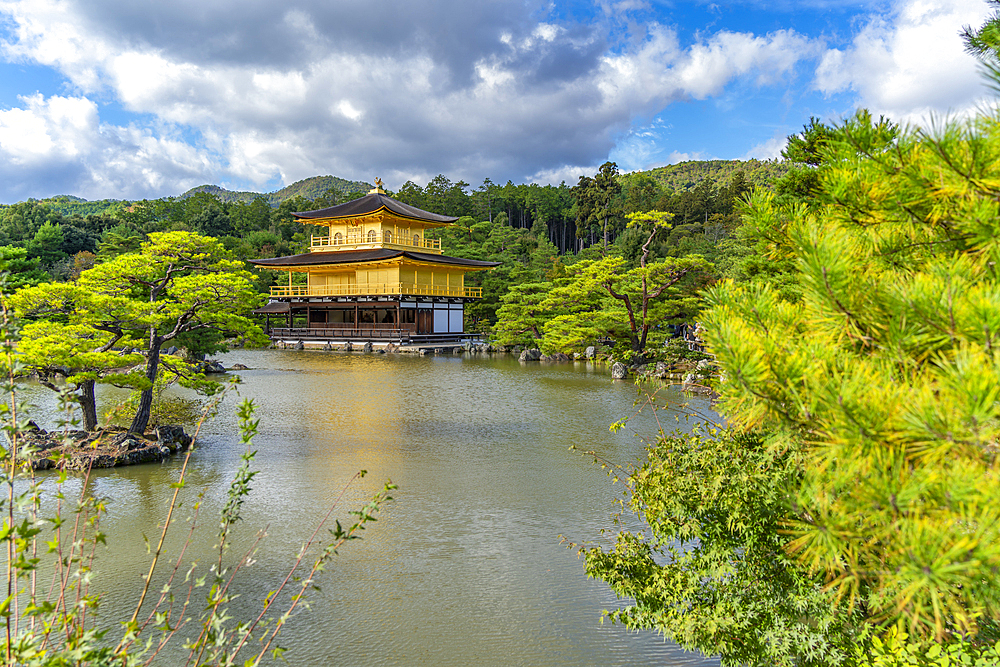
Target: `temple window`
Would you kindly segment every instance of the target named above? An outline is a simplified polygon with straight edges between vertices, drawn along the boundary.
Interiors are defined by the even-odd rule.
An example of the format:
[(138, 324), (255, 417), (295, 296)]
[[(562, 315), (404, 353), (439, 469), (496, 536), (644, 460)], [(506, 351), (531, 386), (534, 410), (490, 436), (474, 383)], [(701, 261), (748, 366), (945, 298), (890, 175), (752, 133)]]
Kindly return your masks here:
[(375, 230), (369, 230), (368, 234), (367, 235), (367, 242), (372, 243), (376, 242), (377, 236)]
[(335, 245), (339, 245), (343, 243), (343, 235), (339, 232), (337, 232), (333, 237), (333, 244)]
[(392, 241), (392, 233), (389, 229), (384, 232), (384, 242), (387, 243), (391, 243)]
[(421, 245), (420, 241), (420, 237), (418, 233), (413, 236), (413, 245), (418, 247)]

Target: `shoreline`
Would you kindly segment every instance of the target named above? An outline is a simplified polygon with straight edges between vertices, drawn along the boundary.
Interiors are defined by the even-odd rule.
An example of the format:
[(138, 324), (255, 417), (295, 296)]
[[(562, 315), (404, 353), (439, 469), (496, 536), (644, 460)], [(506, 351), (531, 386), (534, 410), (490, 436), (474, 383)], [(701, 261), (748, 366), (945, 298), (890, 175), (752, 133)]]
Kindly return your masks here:
[[(80, 430), (44, 430), (31, 422), (28, 429), (20, 435), (21, 441), (33, 450), (30, 460), (32, 469), (37, 471), (54, 469), (83, 472), (89, 468), (110, 468), (161, 462), (178, 453), (186, 451), (192, 445), (192, 439), (179, 424), (160, 426), (141, 435), (131, 434), (121, 427), (108, 427), (91, 432)], [(597, 353), (592, 346), (586, 353), (544, 355), (540, 350), (517, 345), (498, 345), (468, 342), (429, 348), (396, 345), (392, 343), (355, 345), (305, 344), (300, 340), (297, 345), (273, 344), (264, 349), (355, 354), (434, 356), (516, 356), (521, 366), (575, 363), (588, 363), (608, 367), (612, 381), (625, 381), (634, 378), (644, 382), (654, 382), (691, 394), (706, 396), (714, 400), (718, 396), (713, 387), (698, 383), (705, 375), (696, 375), (704, 366), (685, 360), (669, 363), (661, 361), (627, 366), (606, 354)], [(231, 373), (253, 369), (237, 363), (226, 369), (217, 360), (205, 360), (214, 366), (213, 372)], [(6, 436), (8, 453), (11, 440)]]
[[(107, 428), (95, 431), (69, 430), (47, 431), (30, 422), (29, 428), (19, 435), (19, 447), (28, 446), (32, 451), (29, 459), (32, 469), (37, 471), (54, 469), (70, 471), (84, 471), (90, 468), (109, 468), (159, 462), (190, 448), (193, 439), (182, 426), (174, 425), (160, 426), (140, 436), (117, 427)], [(10, 436), (6, 435), (8, 455), (11, 447)]]
[(537, 348), (528, 348), (522, 345), (499, 345), (467, 341), (433, 346), (400, 345), (390, 342), (386, 343), (369, 341), (358, 346), (349, 341), (342, 343), (297, 340), (293, 342), (280, 341), (269, 345), (265, 349), (340, 353), (351, 354), (406, 354), (424, 356), (472, 356), (483, 355), (494, 356), (517, 355), (522, 366), (532, 363), (575, 363), (586, 362), (608, 366), (614, 381), (623, 381), (633, 376), (646, 381), (660, 381), (667, 386), (678, 387), (682, 392), (707, 396), (713, 400), (719, 397), (714, 387), (697, 382), (710, 377), (720, 379), (717, 374), (703, 374), (701, 370), (712, 365), (682, 360), (668, 363), (662, 361), (628, 366), (621, 362), (616, 362), (610, 355), (596, 352), (596, 347), (588, 347), (585, 354), (575, 353), (571, 355), (563, 353), (544, 354)]

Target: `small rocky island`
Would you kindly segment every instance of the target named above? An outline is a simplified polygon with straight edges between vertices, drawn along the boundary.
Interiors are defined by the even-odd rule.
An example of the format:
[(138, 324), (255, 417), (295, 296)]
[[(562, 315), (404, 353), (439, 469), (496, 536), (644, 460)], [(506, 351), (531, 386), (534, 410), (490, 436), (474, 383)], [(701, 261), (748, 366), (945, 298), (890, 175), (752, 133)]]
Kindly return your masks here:
[[(60, 430), (46, 431), (31, 420), (27, 429), (19, 434), (19, 448), (27, 446), (32, 468), (36, 470), (57, 469), (83, 471), (92, 468), (106, 468), (159, 462), (190, 447), (193, 440), (180, 425), (164, 425), (148, 430), (144, 434), (130, 433), (125, 427), (109, 426), (95, 430)], [(190, 360), (197, 372), (207, 374), (220, 374), (229, 372), (220, 361), (191, 357), (186, 349), (172, 347), (163, 351), (168, 355), (179, 355)], [(5, 434), (5, 447), (9, 452), (11, 448), (10, 434)], [(231, 370), (249, 370), (244, 364), (234, 364)]]
[[(127, 432), (124, 428), (111, 427), (96, 431), (64, 430), (47, 432), (30, 421), (28, 429), (20, 434), (21, 444), (29, 446), (32, 452), (30, 457), (32, 468), (38, 470), (57, 468), (68, 470), (86, 470), (90, 468), (106, 468), (150, 462), (159, 462), (179, 451), (186, 450), (192, 444), (192, 438), (181, 426), (173, 425), (160, 426), (142, 435)], [(8, 450), (11, 442), (7, 435)]]

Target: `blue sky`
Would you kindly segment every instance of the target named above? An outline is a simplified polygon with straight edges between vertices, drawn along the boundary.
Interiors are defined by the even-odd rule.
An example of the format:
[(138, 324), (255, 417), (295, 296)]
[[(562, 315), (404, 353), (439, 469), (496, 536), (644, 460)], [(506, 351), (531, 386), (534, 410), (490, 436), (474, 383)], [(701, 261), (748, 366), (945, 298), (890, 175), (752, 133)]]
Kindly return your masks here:
[(477, 185), (488, 177), (495, 182), (574, 182), (610, 158), (626, 172), (694, 159), (772, 158), (811, 115), (834, 122), (860, 106), (909, 124), (926, 124), (931, 117), (967, 115), (990, 98), (974, 60), (964, 53), (958, 33), (964, 24), (980, 25), (990, 10), (984, 0), (790, 0), (721, 2), (642, 0), (555, 3), (531, 0), (388, 0), (378, 3), (330, 0), (175, 0), (168, 3), (131, 0), (0, 0), (0, 203), (67, 193), (91, 199), (165, 197), (204, 183), (268, 192), (308, 176), (328, 174), (370, 182), (380, 176), (391, 189), (410, 179), (420, 184), (439, 173)]

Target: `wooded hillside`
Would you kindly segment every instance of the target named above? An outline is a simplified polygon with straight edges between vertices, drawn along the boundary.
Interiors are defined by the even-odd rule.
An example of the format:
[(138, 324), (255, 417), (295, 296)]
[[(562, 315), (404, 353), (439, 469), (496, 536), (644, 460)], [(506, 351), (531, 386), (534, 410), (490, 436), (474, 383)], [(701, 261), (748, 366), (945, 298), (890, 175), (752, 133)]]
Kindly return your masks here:
[(749, 160), (726, 160), (688, 161), (635, 173), (648, 175), (665, 189), (680, 193), (694, 188), (700, 183), (707, 180), (716, 185), (726, 184), (736, 172), (742, 171), (747, 183), (753, 186), (766, 186), (784, 175), (790, 169), (790, 163), (785, 161), (753, 159)]
[(313, 177), (301, 180), (271, 193), (260, 193), (249, 191), (231, 191), (216, 185), (203, 185), (195, 187), (180, 195), (179, 199), (187, 198), (197, 193), (207, 193), (226, 203), (238, 202), (249, 203), (259, 197), (264, 197), (272, 207), (276, 207), (285, 201), (294, 197), (301, 197), (312, 200), (318, 198), (330, 190), (334, 190), (345, 195), (353, 193), (366, 193), (373, 186), (367, 183), (359, 181), (351, 181), (330, 175)]
[[(787, 173), (790, 165), (786, 162), (771, 160), (711, 160), (707, 161), (690, 161), (622, 175), (621, 179), (626, 182), (641, 176), (648, 176), (664, 190), (678, 193), (693, 189), (706, 180), (714, 186), (725, 186), (737, 171), (743, 171), (746, 182), (750, 185), (767, 185)], [(175, 197), (184, 200), (198, 193), (206, 193), (225, 203), (249, 203), (262, 196), (273, 208), (294, 197), (314, 200), (333, 190), (343, 195), (358, 193), (364, 194), (374, 186), (362, 181), (353, 181), (330, 175), (306, 178), (271, 193), (229, 190), (217, 185), (207, 184), (195, 187)], [(82, 216), (106, 214), (131, 202), (125, 200), (105, 199), (91, 201), (72, 195), (59, 195), (35, 201), (65, 216)], [(337, 200), (346, 201), (349, 197), (341, 196)], [(0, 209), (10, 205), (0, 205)]]
[(91, 201), (78, 197), (69, 195), (60, 195), (54, 197), (38, 200), (42, 204), (46, 206), (49, 210), (57, 212), (65, 216), (77, 215), (83, 217), (91, 215), (99, 215), (111, 212), (126, 203), (121, 200), (106, 199)]

